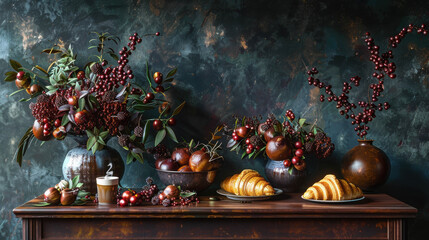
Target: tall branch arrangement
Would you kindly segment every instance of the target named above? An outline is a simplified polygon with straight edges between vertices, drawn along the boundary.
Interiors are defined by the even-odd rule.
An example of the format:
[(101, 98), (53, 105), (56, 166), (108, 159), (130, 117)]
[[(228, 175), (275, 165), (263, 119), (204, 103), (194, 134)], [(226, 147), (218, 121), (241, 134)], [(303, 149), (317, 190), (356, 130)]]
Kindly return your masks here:
[[(383, 95), (385, 80), (386, 78), (395, 79), (396, 64), (392, 61), (393, 57), (393, 52), (389, 49), (385, 52), (381, 53), (380, 48), (371, 36), (368, 31), (365, 35), (365, 42), (370, 55), (369, 59), (374, 65), (374, 72), (371, 74), (375, 82), (369, 85), (369, 90), (368, 99), (361, 100), (357, 102), (352, 102), (348, 96), (353, 86), (357, 88), (360, 84), (361, 77), (357, 76), (351, 77), (348, 82), (343, 82), (342, 94), (335, 94), (330, 85), (316, 77), (319, 72), (315, 67), (308, 71), (308, 83), (325, 90), (325, 94), (320, 95), (320, 102), (326, 101), (335, 103), (338, 110), (339, 114), (350, 120), (357, 135), (361, 138), (365, 138), (371, 128), (367, 125), (374, 120), (377, 111), (389, 110), (390, 106), (388, 102), (381, 103), (379, 102)], [(388, 43), (388, 48), (395, 48), (401, 43), (401, 41), (406, 35), (415, 31), (419, 34), (427, 35), (428, 31), (424, 24), (418, 27), (411, 24), (404, 28), (397, 34), (389, 38)], [(356, 109), (359, 105), (360, 109)]]

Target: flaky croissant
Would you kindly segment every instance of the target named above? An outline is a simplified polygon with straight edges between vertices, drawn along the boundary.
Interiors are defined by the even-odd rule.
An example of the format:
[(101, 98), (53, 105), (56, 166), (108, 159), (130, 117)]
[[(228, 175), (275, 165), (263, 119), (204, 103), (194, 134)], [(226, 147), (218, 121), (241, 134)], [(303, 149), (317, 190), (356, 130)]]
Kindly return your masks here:
[(236, 174), (232, 176), (228, 177), (222, 181), (221, 186), (222, 189), (228, 192), (233, 193), (237, 195), (244, 196), (263, 196), (274, 195), (275, 191), (273, 187), (256, 171), (248, 169), (244, 169), (240, 174)]
[(348, 200), (355, 199), (359, 198), (363, 196), (361, 189), (353, 184), (343, 179), (337, 179), (333, 174), (327, 174), (323, 179), (309, 187), (303, 195), (302, 197), (306, 199), (325, 200)]

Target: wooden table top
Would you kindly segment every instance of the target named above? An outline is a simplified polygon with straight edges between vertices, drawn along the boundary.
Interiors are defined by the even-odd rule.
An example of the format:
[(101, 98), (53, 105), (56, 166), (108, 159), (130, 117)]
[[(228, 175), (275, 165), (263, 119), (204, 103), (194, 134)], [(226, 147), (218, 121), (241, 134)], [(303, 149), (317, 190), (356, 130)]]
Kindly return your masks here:
[(314, 203), (301, 199), (301, 194), (285, 194), (275, 199), (264, 201), (257, 201), (245, 203), (226, 199), (221, 196), (219, 201), (211, 201), (206, 197), (201, 197), (200, 203), (195, 203), (189, 206), (165, 207), (160, 205), (152, 206), (149, 202), (146, 206), (120, 207), (114, 204), (105, 206), (98, 205), (95, 203), (89, 203), (84, 206), (56, 206), (36, 207), (31, 205), (43, 201), (42, 195), (12, 210), (17, 217), (26, 218), (143, 218), (164, 218), (168, 217), (175, 218), (199, 217), (208, 218), (254, 218), (258, 217), (269, 218), (306, 218), (310, 217), (315, 218), (358, 218), (362, 217), (387, 218), (414, 218), (418, 210), (386, 194), (366, 194), (365, 199), (357, 202), (339, 204), (325, 203)]

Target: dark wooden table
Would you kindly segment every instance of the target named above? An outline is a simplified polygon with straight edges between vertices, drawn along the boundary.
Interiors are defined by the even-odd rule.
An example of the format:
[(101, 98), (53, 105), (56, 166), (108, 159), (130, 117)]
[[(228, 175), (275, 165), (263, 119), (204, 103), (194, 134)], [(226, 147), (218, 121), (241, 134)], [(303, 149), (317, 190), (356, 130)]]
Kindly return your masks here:
[(385, 194), (367, 194), (365, 199), (359, 202), (343, 204), (326, 204), (312, 203), (301, 199), (299, 194), (288, 194), (279, 199), (248, 203), (242, 203), (230, 200), (210, 201), (205, 197), (198, 205), (180, 207), (144, 206), (120, 208), (115, 205), (107, 206), (99, 206), (95, 204), (84, 206), (59, 206), (35, 207), (30, 205), (42, 201), (41, 197), (32, 200), (13, 210), (14, 214), (23, 220), (23, 239), (30, 239), (403, 239), (406, 218), (414, 218), (418, 210)]

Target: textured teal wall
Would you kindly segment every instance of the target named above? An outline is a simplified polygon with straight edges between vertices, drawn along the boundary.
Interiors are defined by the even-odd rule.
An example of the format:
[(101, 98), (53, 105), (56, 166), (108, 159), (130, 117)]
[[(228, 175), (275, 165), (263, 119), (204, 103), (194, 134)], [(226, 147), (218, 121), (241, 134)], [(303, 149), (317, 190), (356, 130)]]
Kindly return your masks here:
[[(317, 121), (333, 139), (336, 146), (335, 155), (320, 164), (320, 175), (330, 172), (339, 173), (339, 162), (343, 154), (356, 144), (356, 138), (349, 122), (340, 118), (334, 105), (319, 103), (313, 88), (307, 85), (304, 64), (318, 66), (322, 77), (337, 86), (354, 75), (362, 76), (362, 86), (369, 82), (372, 69), (368, 61), (362, 36), (368, 30), (384, 50), (387, 39), (409, 23), (429, 23), (427, 12), (429, 1), (283, 1), (170, 1), (164, 0), (112, 1), (60, 1), (56, 0), (26, 1), (11, 1), (1, 0), (0, 5), (0, 74), (9, 70), (8, 59), (12, 58), (28, 65), (47, 65), (46, 57), (40, 54), (41, 50), (57, 43), (72, 44), (80, 59), (80, 64), (84, 64), (90, 54), (87, 49), (91, 31), (107, 31), (126, 39), (132, 32), (146, 33), (161, 32), (163, 37), (146, 39), (130, 59), (138, 80), (142, 75), (147, 59), (155, 70), (166, 71), (175, 65), (179, 68), (175, 89), (167, 97), (189, 102), (178, 119), (177, 129), (180, 137), (204, 139), (217, 123), (227, 120), (234, 114), (263, 115), (272, 112), (278, 115), (290, 107), (300, 116)], [(385, 151), (392, 161), (392, 171), (389, 181), (379, 190), (419, 208), (417, 219), (409, 224), (409, 239), (421, 239), (429, 234), (429, 189), (428, 153), (429, 149), (429, 105), (428, 82), (429, 38), (415, 35), (404, 40), (396, 51), (397, 79), (386, 81), (385, 98), (392, 106), (390, 111), (382, 112), (371, 125), (370, 137)], [(13, 84), (0, 82), (0, 162), (0, 239), (21, 239), (21, 223), (11, 212), (13, 208), (37, 196), (61, 179), (61, 163), (68, 149), (74, 145), (73, 141), (53, 142), (29, 150), (21, 168), (14, 162), (13, 155), (20, 137), (33, 121), (27, 104), (18, 103), (19, 96), (7, 97), (16, 88)], [(127, 167), (123, 185), (137, 187), (142, 185), (145, 177), (156, 174), (147, 164), (134, 163)], [(262, 172), (264, 161), (241, 160), (233, 154), (225, 152), (226, 164), (217, 181), (245, 167), (256, 168)], [(362, 87), (351, 96), (365, 96), (367, 89)], [(214, 184), (209, 193), (219, 186)]]

